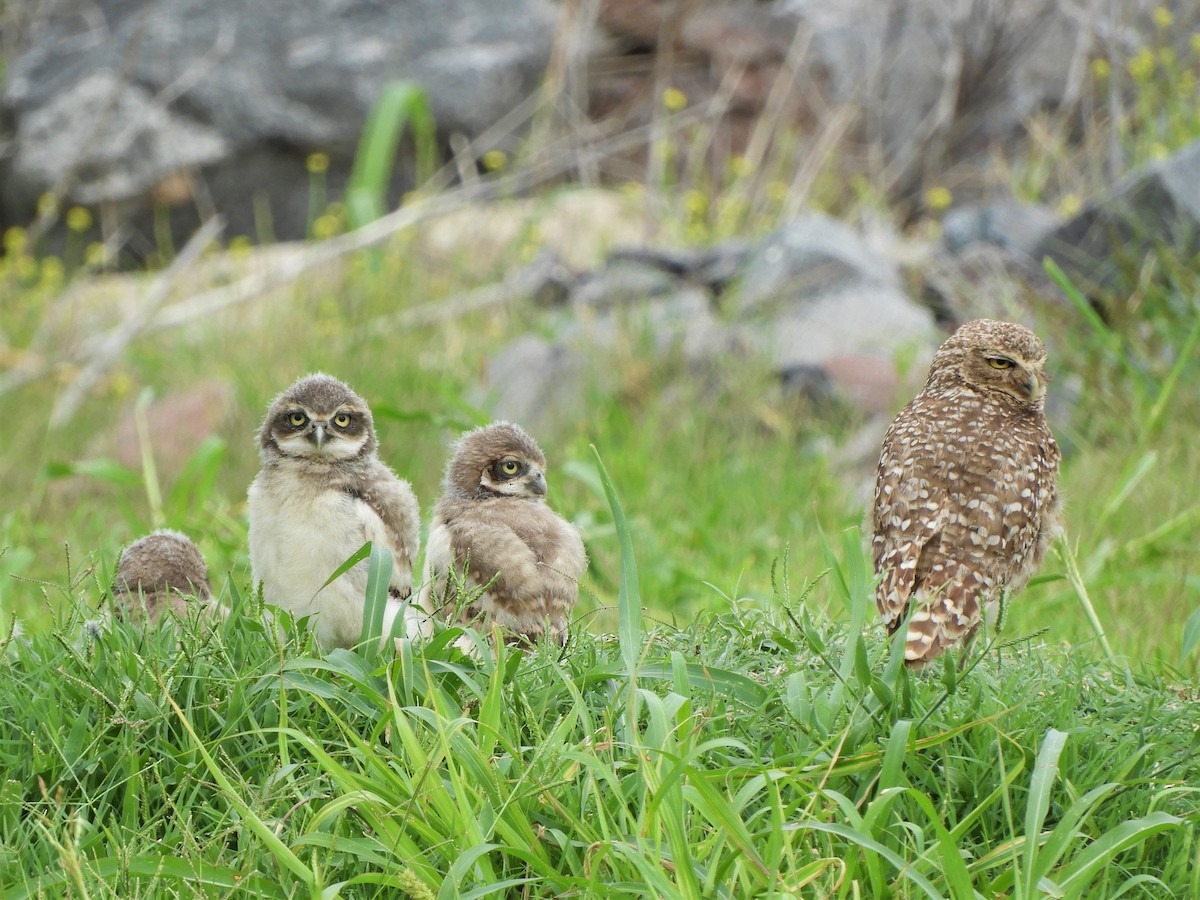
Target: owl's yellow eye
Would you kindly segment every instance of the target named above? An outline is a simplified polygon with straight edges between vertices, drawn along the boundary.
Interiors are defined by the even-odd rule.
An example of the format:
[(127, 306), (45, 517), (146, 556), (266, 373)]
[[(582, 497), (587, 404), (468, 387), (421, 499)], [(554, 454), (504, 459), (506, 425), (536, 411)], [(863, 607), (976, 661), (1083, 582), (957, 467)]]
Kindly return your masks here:
[(987, 357), (987, 361), (990, 366), (996, 369), (1008, 369), (1014, 366), (1013, 360), (1003, 357)]
[(350, 423), (351, 419), (348, 414), (342, 413), (334, 417), (333, 422), (336, 426), (343, 428), (347, 427)]
[(294, 412), (288, 416), (288, 422), (295, 427), (302, 427), (307, 421), (307, 416), (301, 412)]
[(511, 476), (517, 474), (520, 468), (519, 463), (514, 460), (505, 460), (501, 465), (501, 470), (503, 474)]

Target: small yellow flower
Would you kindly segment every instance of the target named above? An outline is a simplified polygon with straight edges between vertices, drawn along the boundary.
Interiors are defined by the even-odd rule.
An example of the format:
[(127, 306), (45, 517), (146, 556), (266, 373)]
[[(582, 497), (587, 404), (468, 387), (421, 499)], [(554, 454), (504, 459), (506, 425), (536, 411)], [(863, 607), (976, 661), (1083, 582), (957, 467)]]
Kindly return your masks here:
[(3, 243), (5, 251), (9, 255), (17, 255), (23, 252), (27, 245), (27, 236), (25, 230), (18, 226), (13, 226), (5, 230), (3, 237)]
[(1111, 73), (1111, 66), (1108, 60), (1104, 58), (1095, 58), (1090, 65), (1090, 69), (1093, 76), (1096, 80), (1101, 81), (1108, 79)]
[(313, 222), (312, 229), (312, 233), (314, 238), (321, 240), (327, 239), (336, 235), (339, 231), (339, 221), (328, 213), (319, 217)]
[(1073, 193), (1064, 195), (1059, 201), (1057, 205), (1057, 210), (1060, 215), (1066, 217), (1071, 217), (1078, 213), (1081, 208), (1082, 204), (1079, 196)]
[(707, 210), (708, 206), (708, 198), (703, 192), (696, 189), (691, 189), (685, 192), (683, 200), (685, 209), (690, 218), (699, 218), (703, 216)]
[(949, 189), (943, 186), (935, 186), (928, 189), (925, 193), (924, 198), (926, 206), (933, 210), (938, 211), (946, 209), (953, 203), (953, 194)]
[(489, 172), (498, 170), (504, 167), (508, 161), (508, 156), (504, 151), (497, 149), (493, 149), (484, 153), (481, 160), (484, 167)]
[(13, 264), (13, 270), (19, 280), (23, 282), (31, 282), (38, 274), (39, 267), (37, 261), (28, 255), (23, 255), (16, 258)]
[(51, 192), (45, 192), (39, 198), (37, 204), (38, 215), (42, 217), (48, 217), (54, 215), (58, 208), (58, 198)]
[(99, 268), (105, 264), (107, 253), (105, 245), (99, 242), (92, 242), (85, 248), (84, 259), (87, 266), (93, 268)]
[(775, 203), (781, 203), (786, 200), (790, 192), (790, 186), (785, 182), (776, 180), (769, 183), (766, 190), (769, 199)]
[(1154, 23), (1161, 29), (1165, 29), (1169, 27), (1173, 24), (1173, 15), (1170, 9), (1164, 6), (1160, 6), (1155, 8), (1152, 15)]
[(743, 178), (751, 174), (753, 170), (753, 166), (746, 157), (738, 155), (733, 157), (731, 161), (731, 170), (735, 177), (739, 178)]
[(666, 109), (673, 112), (677, 112), (685, 108), (688, 103), (688, 99), (685, 93), (677, 88), (670, 87), (664, 90), (662, 96), (662, 102)]
[(62, 285), (65, 279), (65, 270), (61, 259), (56, 256), (48, 256), (41, 261), (41, 282), (43, 286), (51, 290), (55, 290)]
[(1143, 48), (1127, 61), (1127, 70), (1135, 82), (1144, 82), (1153, 74), (1156, 64), (1153, 52), (1148, 48)]
[(78, 206), (74, 206), (66, 213), (66, 224), (69, 230), (76, 232), (83, 232), (88, 230), (92, 223), (92, 217), (90, 212), (84, 207)]
[(327, 171), (330, 161), (328, 155), (323, 152), (313, 152), (306, 157), (306, 167), (310, 174), (321, 174)]
[(1190, 45), (1193, 52), (1200, 55), (1200, 32), (1196, 32), (1191, 35), (1190, 40)]
[(231, 239), (228, 246), (229, 252), (236, 258), (244, 258), (249, 255), (253, 248), (253, 243), (249, 237), (245, 235), (238, 235)]
[(1170, 152), (1166, 146), (1160, 143), (1152, 143), (1149, 149), (1149, 156), (1151, 160), (1158, 161), (1166, 159), (1170, 156)]
[(118, 371), (112, 377), (110, 381), (110, 388), (113, 395), (118, 398), (122, 398), (128, 395), (134, 386), (134, 381), (128, 372)]

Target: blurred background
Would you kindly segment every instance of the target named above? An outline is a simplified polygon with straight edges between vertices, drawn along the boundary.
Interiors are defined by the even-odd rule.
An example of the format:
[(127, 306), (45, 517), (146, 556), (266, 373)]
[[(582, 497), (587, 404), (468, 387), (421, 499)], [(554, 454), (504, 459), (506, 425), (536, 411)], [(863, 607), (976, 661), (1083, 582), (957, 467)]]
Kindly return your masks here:
[(535, 433), (550, 459), (550, 503), (581, 526), (593, 560), (578, 613), (586, 628), (612, 629), (618, 548), (590, 447), (602, 456), (634, 525), (647, 615), (685, 622), (701, 609), (773, 602), (783, 569), (828, 616), (842, 611), (821, 580), (842, 531), (862, 527), (882, 431), (920, 385), (933, 350), (955, 326), (979, 315), (1025, 322), (1047, 341), (1053, 377), (1048, 413), (1064, 452), (1067, 540), (1013, 607), (1004, 628), (1050, 642), (1095, 642), (1089, 603), (1117, 652), (1195, 670), (1200, 623), (1198, 456), (1200, 297), (1200, 13), (1192, 3), (1025, 0), (761, 0), (441, 0), (245, 3), (229, 0), (33, 0), (0, 6), (0, 434), (0, 620), (45, 630), (70, 607), (103, 604), (120, 546), (157, 526), (187, 531), (205, 552), (217, 590), (249, 585), (244, 493), (258, 466), (253, 435), (270, 400), (300, 375), (323, 369), (347, 381), (373, 405), (383, 459), (413, 484), (428, 519), (450, 442), (462, 429), (505, 416)]

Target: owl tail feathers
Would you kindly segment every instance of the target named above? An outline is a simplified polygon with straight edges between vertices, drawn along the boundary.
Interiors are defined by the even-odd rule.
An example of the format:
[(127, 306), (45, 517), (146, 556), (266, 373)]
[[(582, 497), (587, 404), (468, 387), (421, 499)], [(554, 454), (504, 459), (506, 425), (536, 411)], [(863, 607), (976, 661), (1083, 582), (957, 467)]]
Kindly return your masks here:
[(978, 621), (958, 614), (942, 599), (933, 605), (916, 610), (908, 622), (905, 644), (905, 663), (911, 668), (919, 670), (939, 656), (948, 648), (955, 645), (968, 646), (977, 629)]

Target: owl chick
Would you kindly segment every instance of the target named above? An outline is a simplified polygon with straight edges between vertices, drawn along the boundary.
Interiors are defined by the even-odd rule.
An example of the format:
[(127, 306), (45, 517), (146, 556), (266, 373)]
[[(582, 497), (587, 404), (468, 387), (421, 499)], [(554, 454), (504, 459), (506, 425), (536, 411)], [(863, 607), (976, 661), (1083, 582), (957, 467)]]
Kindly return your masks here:
[[(578, 597), (578, 581), (587, 567), (586, 553), (578, 530), (546, 506), (545, 458), (537, 443), (521, 427), (505, 422), (497, 422), (464, 434), (456, 444), (445, 474), (442, 496), (436, 506), (427, 548), (422, 604), (426, 611), (466, 623), (479, 618), (499, 626), (510, 643), (529, 643), (545, 632), (560, 644), (566, 641), (569, 614)], [(474, 590), (464, 598), (458, 595), (460, 585)]]
[(1018, 324), (982, 319), (965, 323), (937, 350), (924, 388), (897, 416), (884, 437), (874, 493), (873, 546), (877, 606), (890, 633), (902, 626), (911, 604), (916, 607), (907, 625), (905, 662), (919, 668), (955, 644), (967, 645), (978, 628), (985, 609), (992, 615), (1001, 598), (1019, 591), (1037, 570), (1060, 523), (1060, 503), (1055, 483), (1061, 454), (1044, 417), (1046, 347), (1033, 332)]
[(369, 566), (365, 559), (327, 585), (329, 577), (368, 540), (392, 553), (394, 561), (383, 633), (389, 633), (396, 615), (404, 611), (406, 631), (416, 637), (422, 618), (402, 602), (412, 594), (412, 568), (419, 548), (419, 505), (408, 482), (397, 477), (376, 455), (377, 443), (371, 413), (365, 401), (345, 384), (329, 375), (315, 374), (298, 381), (272, 401), (258, 434), (261, 468), (248, 491), (250, 552), (253, 583), (262, 586), (263, 600), (300, 616), (314, 615), (315, 635), (323, 648), (349, 647), (359, 641)]
[(224, 609), (212, 597), (206, 564), (196, 545), (183, 533), (166, 529), (156, 531), (133, 542), (124, 549), (120, 557), (112, 591), (115, 617), (122, 620), (155, 623), (172, 612), (186, 618), (189, 602), (204, 604), (206, 614), (224, 613)]

